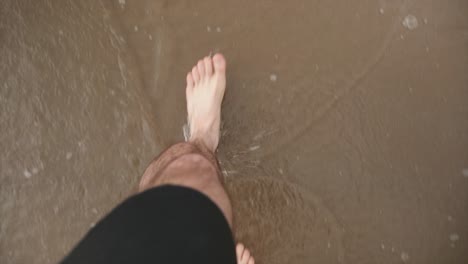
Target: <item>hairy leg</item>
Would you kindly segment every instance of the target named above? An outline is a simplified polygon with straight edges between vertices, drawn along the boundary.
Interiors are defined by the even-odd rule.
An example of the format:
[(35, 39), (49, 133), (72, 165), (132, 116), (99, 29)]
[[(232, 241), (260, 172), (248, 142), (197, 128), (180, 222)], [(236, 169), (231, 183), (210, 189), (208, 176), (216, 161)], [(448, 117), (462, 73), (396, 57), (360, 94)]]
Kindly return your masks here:
[(199, 142), (186, 142), (176, 144), (165, 151), (152, 162), (146, 170), (139, 185), (139, 191), (141, 192), (151, 188), (167, 184), (178, 185), (195, 189), (206, 195), (220, 208), (232, 228), (232, 207), (228, 196), (223, 186), (221, 174), (216, 158), (212, 152)]
[[(223, 55), (217, 54), (213, 58), (207, 57), (199, 61), (187, 75), (187, 85), (186, 89), (188, 118), (190, 133), (189, 142), (176, 144), (165, 151), (160, 155), (149, 165), (142, 178), (139, 187), (139, 192), (155, 187), (167, 184), (177, 185), (192, 188), (204, 194), (209, 198), (220, 208), (232, 229), (232, 207), (228, 195), (223, 186), (220, 170), (215, 154), (219, 142), (220, 132), (221, 105), (225, 90), (226, 82), (226, 63)], [(238, 264), (254, 264), (254, 259), (244, 245), (240, 244), (236, 247), (237, 260)]]

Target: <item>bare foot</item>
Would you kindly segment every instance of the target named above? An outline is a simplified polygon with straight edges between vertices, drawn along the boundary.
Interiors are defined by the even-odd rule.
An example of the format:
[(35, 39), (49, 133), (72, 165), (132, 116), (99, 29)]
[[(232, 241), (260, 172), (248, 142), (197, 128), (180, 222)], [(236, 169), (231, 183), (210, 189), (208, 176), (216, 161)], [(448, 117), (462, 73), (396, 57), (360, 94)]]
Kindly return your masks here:
[(240, 244), (237, 244), (236, 248), (237, 264), (254, 264), (255, 262), (254, 258), (250, 254), (249, 250), (245, 248), (245, 247), (243, 244), (239, 243)]
[(226, 67), (226, 62), (224, 58), (221, 54), (217, 54), (212, 57), (206, 57), (202, 60), (198, 61), (198, 63), (187, 76), (187, 85), (186, 90), (188, 118), (190, 133), (189, 141), (192, 142), (200, 139), (211, 151), (215, 151), (219, 142), (221, 111), (221, 105), (225, 90), (226, 82), (226, 77), (225, 73)]

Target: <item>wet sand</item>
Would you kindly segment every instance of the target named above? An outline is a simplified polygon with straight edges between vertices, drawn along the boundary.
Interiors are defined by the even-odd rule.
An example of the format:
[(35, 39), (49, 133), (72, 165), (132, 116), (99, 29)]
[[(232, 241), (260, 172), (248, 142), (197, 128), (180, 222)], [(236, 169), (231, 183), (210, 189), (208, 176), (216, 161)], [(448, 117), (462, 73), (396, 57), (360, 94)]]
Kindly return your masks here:
[(235, 212), (236, 237), (250, 247), (259, 263), (464, 263), (468, 261), (468, 12), (468, 2), (432, 0), (396, 1), (258, 1), (125, 1), (49, 1), (5, 0), (0, 3), (0, 174), (0, 263), (51, 263), (59, 261), (67, 252), (100, 218), (131, 193), (148, 162), (165, 147), (183, 139), (182, 127), (185, 123), (185, 75), (199, 57), (220, 51), (228, 60), (228, 85), (223, 107), (222, 141), (218, 153)]

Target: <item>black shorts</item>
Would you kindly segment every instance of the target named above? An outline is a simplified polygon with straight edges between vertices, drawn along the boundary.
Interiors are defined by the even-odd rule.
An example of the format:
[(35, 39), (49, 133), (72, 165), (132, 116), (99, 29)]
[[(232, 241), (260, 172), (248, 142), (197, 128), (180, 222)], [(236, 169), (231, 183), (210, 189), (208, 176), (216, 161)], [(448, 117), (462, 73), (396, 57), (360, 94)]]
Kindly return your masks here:
[(161, 263), (197, 263), (236, 264), (235, 246), (230, 227), (221, 211), (208, 197), (193, 189), (168, 185), (152, 189), (127, 199), (97, 224), (82, 240), (61, 263), (74, 263)]

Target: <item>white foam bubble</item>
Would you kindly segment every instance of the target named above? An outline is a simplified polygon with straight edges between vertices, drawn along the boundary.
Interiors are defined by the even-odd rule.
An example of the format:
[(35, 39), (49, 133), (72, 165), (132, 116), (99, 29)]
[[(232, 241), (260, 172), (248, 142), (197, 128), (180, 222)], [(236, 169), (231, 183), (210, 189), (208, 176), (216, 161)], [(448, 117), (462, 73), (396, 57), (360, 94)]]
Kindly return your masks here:
[(462, 171), (462, 175), (466, 178), (468, 178), (468, 168), (464, 168)]
[(249, 148), (249, 151), (254, 151), (259, 149), (261, 147), (257, 145), (258, 146), (253, 146)]
[(459, 240), (459, 235), (455, 233), (451, 233), (449, 237), (450, 241), (455, 242)]
[(270, 81), (275, 82), (277, 81), (277, 75), (275, 74), (271, 74), (270, 77)]
[(402, 24), (404, 27), (410, 30), (413, 30), (417, 28), (418, 26), (418, 22), (417, 18), (413, 15), (409, 14), (403, 19)]
[(406, 252), (401, 252), (400, 256), (402, 261), (405, 262), (407, 262), (408, 261), (410, 257), (408, 253)]
[(25, 169), (23, 172), (23, 173), (26, 178), (30, 178), (32, 176), (31, 171), (30, 173), (28, 169)]

